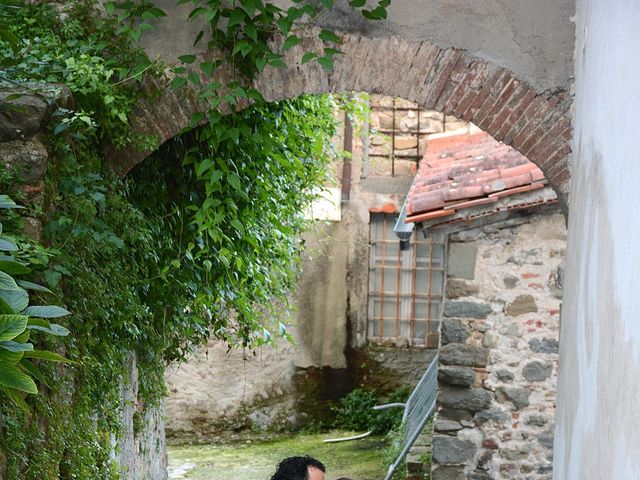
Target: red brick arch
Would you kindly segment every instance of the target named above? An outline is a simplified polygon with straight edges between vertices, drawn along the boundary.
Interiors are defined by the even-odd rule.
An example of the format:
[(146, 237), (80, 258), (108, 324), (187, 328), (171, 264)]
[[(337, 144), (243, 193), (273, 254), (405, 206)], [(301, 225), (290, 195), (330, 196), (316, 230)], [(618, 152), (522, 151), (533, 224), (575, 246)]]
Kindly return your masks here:
[[(301, 45), (289, 51), (288, 69), (267, 68), (254, 83), (267, 100), (278, 100), (308, 93), (363, 91), (401, 97), (417, 103), (426, 109), (434, 109), (472, 122), (495, 138), (513, 146), (542, 169), (546, 177), (565, 203), (569, 192), (571, 141), (572, 131), (569, 113), (572, 97), (565, 91), (537, 91), (525, 81), (511, 72), (456, 48), (442, 48), (430, 42), (412, 42), (396, 37), (369, 38), (356, 35), (345, 35), (341, 50), (345, 53), (336, 59), (333, 70), (327, 71), (315, 64), (299, 65), (302, 48), (320, 50), (322, 46), (316, 36), (310, 35)], [(136, 130), (155, 135), (161, 143), (172, 138), (188, 125), (192, 113), (201, 109), (192, 94), (172, 92), (167, 86), (168, 78), (150, 80), (149, 86), (160, 87), (161, 96), (141, 102), (132, 122)], [(114, 156), (114, 167), (124, 174), (147, 156), (149, 152), (125, 152)], [(220, 76), (229, 75), (223, 71)]]

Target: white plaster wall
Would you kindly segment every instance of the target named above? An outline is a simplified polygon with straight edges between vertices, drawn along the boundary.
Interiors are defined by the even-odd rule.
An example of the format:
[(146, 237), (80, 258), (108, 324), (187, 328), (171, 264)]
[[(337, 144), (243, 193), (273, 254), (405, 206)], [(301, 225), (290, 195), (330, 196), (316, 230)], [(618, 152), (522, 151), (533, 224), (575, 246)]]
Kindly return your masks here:
[(640, 3), (636, 0), (577, 0), (576, 80), (574, 165), (572, 174), (567, 273), (561, 333), (558, 411), (554, 459), (554, 479), (559, 480), (589, 479), (596, 480), (631, 480), (640, 478), (640, 321), (640, 221), (637, 210), (640, 203), (638, 129), (640, 62)]

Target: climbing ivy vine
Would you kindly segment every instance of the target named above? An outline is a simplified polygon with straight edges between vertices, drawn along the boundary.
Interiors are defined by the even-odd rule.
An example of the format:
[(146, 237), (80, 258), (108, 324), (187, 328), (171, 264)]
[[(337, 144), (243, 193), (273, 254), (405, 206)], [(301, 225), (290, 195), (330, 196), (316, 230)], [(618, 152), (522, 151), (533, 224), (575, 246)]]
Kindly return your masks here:
[[(74, 108), (57, 108), (48, 137), (53, 160), (48, 171), (45, 210), (29, 205), (29, 214), (45, 220), (45, 247), (25, 242), (23, 256), (72, 314), (62, 327), (73, 331), (64, 341), (64, 354), (74, 363), (43, 366), (43, 378), (49, 379), (43, 395), (28, 399), (31, 413), (13, 407), (0, 396), (0, 460), (6, 456), (9, 479), (110, 479), (118, 476), (110, 451), (119, 437), (120, 385), (128, 376), (131, 352), (136, 352), (140, 380), (139, 413), (156, 404), (164, 394), (163, 367), (168, 362), (182, 359), (193, 347), (213, 336), (233, 346), (253, 347), (289, 335), (275, 305), (286, 305), (288, 291), (295, 283), (301, 245), (298, 235), (306, 223), (303, 212), (314, 196), (314, 187), (326, 183), (337, 106), (349, 107), (343, 99), (325, 96), (307, 97), (267, 105), (249, 83), (263, 68), (282, 68), (284, 51), (301, 43), (298, 31), (334, 2), (296, 2), (287, 11), (262, 0), (196, 1), (189, 19), (204, 18), (209, 29), (193, 39), (221, 53), (221, 61), (200, 61), (188, 54), (174, 70), (173, 88), (197, 87), (210, 109), (194, 116), (192, 128), (151, 157), (127, 178), (117, 178), (109, 168), (102, 146), (149, 148), (155, 141), (135, 133), (128, 123), (133, 107), (143, 93), (139, 86), (145, 75), (161, 75), (163, 66), (149, 59), (133, 44), (164, 12), (148, 1), (107, 2), (106, 15), (96, 13), (90, 0), (65, 1), (64, 16), (47, 4), (8, 0), (0, 4), (0, 14), (12, 22), (0, 22), (0, 87), (26, 89), (54, 102), (61, 83), (67, 86), (75, 98)], [(324, 29), (319, 35), (325, 46), (321, 52), (305, 52), (303, 61), (316, 61), (328, 69), (339, 52), (340, 37)], [(228, 85), (201, 86), (192, 71), (193, 65), (210, 78), (223, 60), (234, 64), (237, 74)], [(348, 2), (368, 18), (384, 18), (389, 1), (381, 0), (369, 9), (362, 0)], [(254, 106), (225, 116), (218, 109), (223, 101), (234, 108), (250, 99)], [(276, 35), (283, 36), (279, 48), (269, 41)], [(0, 184), (8, 190), (16, 186), (11, 180)]]

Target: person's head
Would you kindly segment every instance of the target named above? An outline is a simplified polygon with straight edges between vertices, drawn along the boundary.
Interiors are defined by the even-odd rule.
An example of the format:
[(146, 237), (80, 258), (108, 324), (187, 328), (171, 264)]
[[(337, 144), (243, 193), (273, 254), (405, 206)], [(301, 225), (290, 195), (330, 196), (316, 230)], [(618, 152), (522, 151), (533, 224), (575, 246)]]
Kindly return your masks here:
[(325, 466), (319, 461), (309, 456), (295, 456), (284, 459), (280, 462), (271, 480), (324, 480)]

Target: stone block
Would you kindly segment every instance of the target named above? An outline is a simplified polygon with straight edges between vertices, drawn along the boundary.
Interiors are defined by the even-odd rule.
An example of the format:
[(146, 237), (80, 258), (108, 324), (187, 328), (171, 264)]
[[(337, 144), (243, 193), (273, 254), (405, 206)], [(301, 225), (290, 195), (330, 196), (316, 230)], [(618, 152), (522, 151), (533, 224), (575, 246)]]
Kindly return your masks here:
[(451, 343), (465, 343), (469, 336), (470, 335), (469, 330), (465, 324), (461, 320), (457, 319), (446, 318), (441, 321), (442, 346)]
[(532, 415), (526, 418), (524, 423), (529, 426), (543, 427), (544, 426), (548, 423), (548, 419), (541, 415)]
[(432, 480), (468, 480), (464, 472), (464, 468), (462, 467), (441, 466), (432, 470)]
[(477, 251), (477, 247), (474, 243), (450, 242), (449, 247), (448, 261), (447, 268), (448, 276), (470, 280), (473, 280), (475, 276), (475, 271)]
[(44, 176), (46, 169), (48, 158), (48, 153), (44, 145), (38, 139), (31, 139), (26, 141), (18, 140), (11, 141), (0, 144), (0, 156), (2, 164), (8, 172), (16, 175), (15, 181), (24, 184), (34, 184), (41, 180)]
[(434, 431), (439, 432), (453, 432), (461, 430), (463, 427), (461, 423), (453, 420), (449, 420), (445, 418), (440, 418), (438, 417), (434, 423)]
[(486, 390), (479, 388), (444, 387), (440, 389), (437, 400), (440, 405), (450, 408), (475, 412), (488, 409), (493, 400), (492, 394)]
[(453, 420), (459, 422), (472, 420), (472, 415), (466, 410), (452, 409), (444, 407), (439, 410), (436, 418), (444, 418), (449, 420)]
[(536, 353), (558, 353), (559, 349), (559, 344), (558, 340), (552, 338), (548, 338), (538, 339), (536, 338), (529, 341), (529, 346), (532, 351)]
[(438, 378), (439, 382), (449, 385), (458, 386), (464, 386), (468, 387), (472, 386), (475, 380), (475, 372), (471, 367), (448, 366), (441, 366), (438, 371)]
[(553, 449), (554, 437), (554, 431), (553, 427), (552, 427), (542, 432), (538, 437), (538, 442), (544, 447), (549, 449)]
[(475, 443), (469, 440), (461, 440), (456, 437), (437, 435), (433, 437), (433, 444), (432, 457), (434, 462), (443, 465), (458, 465), (465, 464), (473, 460), (477, 450)]
[(503, 281), (505, 288), (509, 289), (513, 289), (514, 288), (518, 285), (519, 281), (520, 280), (516, 277), (512, 275), (508, 275), (504, 277)]
[(444, 306), (444, 316), (449, 317), (472, 318), (486, 318), (493, 310), (490, 304), (484, 303), (460, 300), (454, 300), (452, 301), (447, 301)]
[(510, 382), (514, 380), (514, 374), (508, 370), (504, 369), (500, 369), (495, 372), (496, 376), (500, 381), (505, 382)]
[(516, 316), (521, 315), (527, 313), (532, 313), (538, 311), (537, 305), (533, 296), (529, 294), (524, 294), (516, 297), (514, 301), (507, 305), (505, 309), (505, 313), (510, 316)]
[(527, 407), (529, 404), (529, 394), (524, 388), (518, 387), (501, 387), (496, 390), (496, 398), (499, 402), (503, 403), (508, 401), (512, 403), (517, 410)]
[(493, 480), (493, 477), (487, 473), (483, 471), (476, 470), (476, 471), (469, 474), (467, 478), (469, 479), (467, 480)]
[(546, 362), (537, 361), (533, 361), (526, 364), (521, 372), (526, 380), (532, 382), (538, 382), (543, 381), (549, 378), (552, 373), (553, 367), (550, 363)]
[(452, 343), (442, 347), (439, 355), (440, 363), (444, 365), (453, 365), (475, 367), (486, 367), (488, 360), (488, 350), (483, 347), (469, 345), (465, 344)]
[(447, 298), (452, 299), (476, 295), (479, 293), (479, 287), (468, 282), (464, 280), (456, 278), (448, 278), (447, 281), (446, 290), (446, 294)]
[(490, 422), (500, 423), (504, 423), (508, 422), (511, 418), (510, 414), (501, 410), (494, 409), (487, 410), (481, 411), (475, 414), (474, 419), (475, 422), (480, 424)]
[[(71, 109), (73, 101), (70, 90), (66, 87), (61, 85), (48, 85), (41, 87), (42, 91), (47, 90), (50, 94), (50, 99), (55, 101), (48, 102), (40, 95), (36, 95), (31, 91), (20, 88), (5, 88), (0, 94), (0, 143), (18, 139), (26, 140), (40, 131), (47, 123), (53, 110), (58, 106)], [(18, 95), (18, 97), (7, 100), (11, 95)]]

